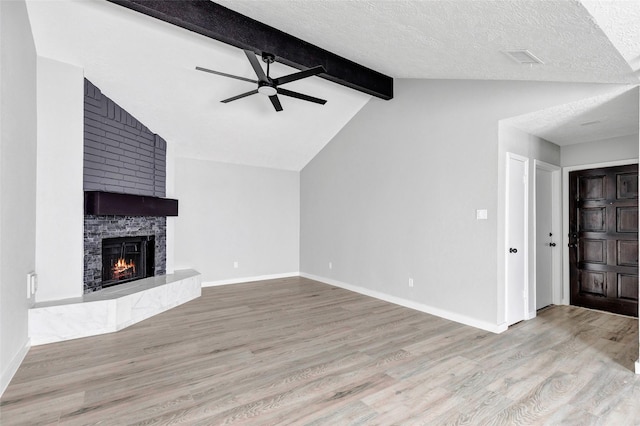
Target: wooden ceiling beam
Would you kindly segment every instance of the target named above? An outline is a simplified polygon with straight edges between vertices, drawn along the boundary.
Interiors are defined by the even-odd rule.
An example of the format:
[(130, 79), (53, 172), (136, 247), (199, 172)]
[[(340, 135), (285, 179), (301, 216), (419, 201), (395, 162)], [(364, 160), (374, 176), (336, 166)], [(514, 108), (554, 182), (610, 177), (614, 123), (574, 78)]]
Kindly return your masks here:
[(382, 99), (388, 100), (393, 98), (393, 78), (368, 68), (316, 46), (208, 0), (169, 1), (157, 0), (106, 0), (111, 2), (180, 27), (239, 48), (253, 51), (260, 55), (265, 52), (275, 55), (276, 61), (298, 69), (305, 69), (321, 65), (328, 71), (318, 76), (331, 81)]

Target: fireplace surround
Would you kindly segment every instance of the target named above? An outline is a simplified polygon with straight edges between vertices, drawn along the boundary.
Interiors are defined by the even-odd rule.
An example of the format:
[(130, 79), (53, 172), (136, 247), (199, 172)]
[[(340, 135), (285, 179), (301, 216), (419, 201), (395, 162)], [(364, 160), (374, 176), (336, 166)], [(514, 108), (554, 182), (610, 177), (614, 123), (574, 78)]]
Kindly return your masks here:
[(137, 238), (153, 236), (153, 241), (147, 241), (147, 250), (153, 248), (154, 258), (152, 263), (154, 275), (164, 275), (166, 271), (166, 217), (130, 216), (107, 216), (85, 215), (84, 220), (84, 293), (90, 293), (106, 287), (103, 283), (103, 251), (102, 243), (103, 239), (120, 238)]

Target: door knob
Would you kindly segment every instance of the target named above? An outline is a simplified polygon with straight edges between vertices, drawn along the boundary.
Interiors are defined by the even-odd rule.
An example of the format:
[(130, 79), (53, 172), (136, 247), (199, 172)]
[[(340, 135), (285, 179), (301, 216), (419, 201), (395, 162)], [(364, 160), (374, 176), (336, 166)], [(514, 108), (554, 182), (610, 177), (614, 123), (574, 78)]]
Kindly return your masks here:
[(515, 248), (510, 248), (509, 251), (511, 253), (517, 253), (517, 249)]
[(556, 243), (553, 243), (553, 242), (548, 245), (551, 247), (555, 247), (556, 245)]

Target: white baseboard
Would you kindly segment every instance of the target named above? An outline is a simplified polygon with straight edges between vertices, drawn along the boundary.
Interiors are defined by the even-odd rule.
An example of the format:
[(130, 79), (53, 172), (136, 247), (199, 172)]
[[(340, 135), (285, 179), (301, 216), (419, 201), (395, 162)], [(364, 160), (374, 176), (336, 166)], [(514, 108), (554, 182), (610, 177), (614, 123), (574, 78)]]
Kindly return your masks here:
[(214, 281), (202, 282), (202, 287), (209, 287), (243, 283), (249, 282), (283, 278), (296, 277), (300, 276), (300, 272), (290, 272), (288, 273), (276, 274), (246, 277), (223, 280)]
[(0, 397), (4, 393), (10, 382), (20, 366), (28, 352), (31, 346), (31, 341), (32, 340), (28, 339), (24, 346), (20, 350), (14, 357), (4, 371), (2, 371), (0, 378)]
[(332, 285), (395, 304), (426, 313), (459, 323), (494, 333), (502, 333), (508, 329), (507, 324), (495, 324), (477, 319), (453, 312), (394, 296), (389, 295), (384, 293), (353, 285), (329, 278), (314, 275), (306, 273), (300, 273), (300, 276), (306, 278)]

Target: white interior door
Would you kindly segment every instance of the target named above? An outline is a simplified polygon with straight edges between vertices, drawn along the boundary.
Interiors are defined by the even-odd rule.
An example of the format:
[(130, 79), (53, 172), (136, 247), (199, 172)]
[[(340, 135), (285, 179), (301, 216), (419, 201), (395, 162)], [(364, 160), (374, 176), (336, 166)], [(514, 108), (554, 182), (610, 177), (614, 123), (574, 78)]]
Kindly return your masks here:
[(551, 171), (536, 167), (536, 275), (536, 310), (553, 304), (553, 250), (557, 249), (555, 245), (558, 237), (553, 234), (553, 210), (552, 190), (553, 180)]
[(527, 236), (528, 216), (528, 159), (511, 153), (507, 153), (506, 215), (506, 321), (508, 326), (525, 319), (527, 302), (527, 276), (528, 272), (527, 247), (528, 240)]

